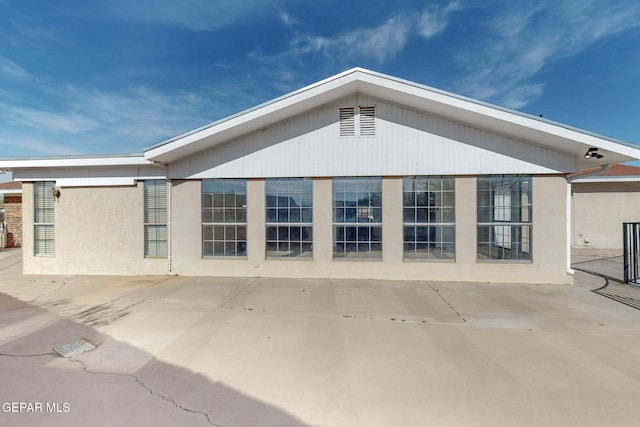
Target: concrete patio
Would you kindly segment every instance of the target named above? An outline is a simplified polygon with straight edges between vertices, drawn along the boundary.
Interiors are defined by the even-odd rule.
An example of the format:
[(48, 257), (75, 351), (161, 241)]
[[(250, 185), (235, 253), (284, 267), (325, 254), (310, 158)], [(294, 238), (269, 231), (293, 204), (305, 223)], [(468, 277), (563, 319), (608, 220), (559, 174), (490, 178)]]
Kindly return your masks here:
[[(640, 311), (590, 292), (605, 284), (605, 279), (577, 271), (575, 285), (547, 285), (325, 280), (235, 279), (206, 277), (22, 276), (20, 251), (0, 252), (0, 370), (2, 382), (2, 402), (37, 402), (65, 404), (60, 412), (17, 412), (0, 410), (0, 424), (28, 426), (101, 425), (334, 426), (635, 426), (640, 416), (640, 369)], [(83, 338), (98, 347), (94, 350), (65, 360), (51, 349)]]

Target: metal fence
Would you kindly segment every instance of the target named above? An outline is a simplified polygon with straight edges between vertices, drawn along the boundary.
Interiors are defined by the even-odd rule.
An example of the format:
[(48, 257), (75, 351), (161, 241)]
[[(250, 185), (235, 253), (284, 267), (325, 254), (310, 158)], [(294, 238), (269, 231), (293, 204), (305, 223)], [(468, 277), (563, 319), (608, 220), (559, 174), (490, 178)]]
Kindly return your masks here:
[(640, 222), (635, 222), (633, 223), (623, 223), (623, 234), (624, 268), (624, 283), (640, 286)]

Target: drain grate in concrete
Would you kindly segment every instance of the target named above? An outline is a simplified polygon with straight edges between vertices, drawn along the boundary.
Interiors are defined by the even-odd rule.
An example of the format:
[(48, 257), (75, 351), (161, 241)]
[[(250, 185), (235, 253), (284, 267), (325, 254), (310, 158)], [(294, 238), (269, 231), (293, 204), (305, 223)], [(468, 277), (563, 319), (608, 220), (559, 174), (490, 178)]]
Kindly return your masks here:
[(96, 348), (95, 346), (88, 342), (84, 340), (80, 340), (57, 347), (56, 346), (53, 350), (62, 356), (66, 358), (90, 351)]

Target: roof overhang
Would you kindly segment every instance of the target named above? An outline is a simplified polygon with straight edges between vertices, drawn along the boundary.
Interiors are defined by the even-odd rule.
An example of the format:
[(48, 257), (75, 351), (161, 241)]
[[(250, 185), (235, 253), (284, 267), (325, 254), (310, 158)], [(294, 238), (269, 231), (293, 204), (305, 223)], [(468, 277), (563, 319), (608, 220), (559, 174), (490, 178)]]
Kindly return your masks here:
[[(640, 159), (640, 148), (635, 146), (544, 119), (499, 107), (404, 80), (358, 68), (354, 68), (266, 103), (158, 144), (145, 151), (144, 158), (156, 162), (168, 163), (254, 132), (307, 111), (356, 93), (362, 94), (452, 120), (470, 126), (504, 135), (574, 156), (578, 159), (578, 170)], [(590, 147), (598, 148), (603, 157), (586, 159), (584, 155)]]
[(116, 166), (123, 167), (136, 167), (153, 165), (158, 163), (147, 159), (140, 155), (138, 156), (113, 156), (103, 157), (99, 156), (93, 157), (70, 157), (48, 158), (14, 159), (0, 159), (0, 170), (7, 170), (33, 168), (73, 168), (102, 167), (112, 167)]

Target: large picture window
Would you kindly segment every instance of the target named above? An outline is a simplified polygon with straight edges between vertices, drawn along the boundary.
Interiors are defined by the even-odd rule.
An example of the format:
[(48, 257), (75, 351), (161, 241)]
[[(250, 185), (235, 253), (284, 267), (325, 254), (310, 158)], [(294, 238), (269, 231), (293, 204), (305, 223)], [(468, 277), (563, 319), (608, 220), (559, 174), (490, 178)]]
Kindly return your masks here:
[(478, 205), (477, 209), (478, 235), (478, 259), (511, 260), (531, 260), (532, 245), (531, 238), (532, 223), (531, 176), (507, 175), (503, 176), (478, 177), (477, 194)]
[(333, 198), (334, 206), (333, 215), (334, 237), (334, 258), (382, 258), (382, 179), (378, 177), (342, 177), (333, 179)]
[(413, 259), (424, 260), (433, 259), (446, 260), (453, 260), (455, 256), (455, 177), (427, 176), (403, 177), (403, 219), (404, 259), (409, 260)]
[(55, 186), (54, 181), (43, 181), (39, 182), (34, 182), (34, 254), (37, 256), (53, 256), (55, 248), (54, 228), (55, 210), (55, 199), (52, 193)]
[(146, 180), (144, 183), (144, 223), (145, 245), (145, 257), (167, 257), (168, 253), (167, 214), (167, 185), (165, 180)]
[(275, 179), (267, 179), (265, 183), (266, 205), (266, 257), (312, 257), (312, 179), (300, 178), (277, 178)]
[(243, 257), (247, 256), (246, 241), (246, 214), (247, 204), (245, 179), (204, 179), (202, 183), (202, 251), (204, 257)]

